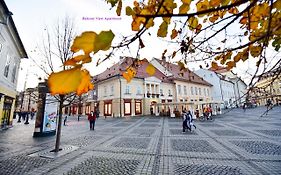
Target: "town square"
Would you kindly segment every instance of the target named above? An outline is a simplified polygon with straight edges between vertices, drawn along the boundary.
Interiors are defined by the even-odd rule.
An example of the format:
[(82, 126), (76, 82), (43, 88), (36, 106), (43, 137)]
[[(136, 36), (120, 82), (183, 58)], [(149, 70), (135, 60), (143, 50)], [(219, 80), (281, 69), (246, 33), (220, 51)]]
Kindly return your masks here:
[(129, 1), (121, 0), (41, 0), (0, 0), (0, 175), (37, 175), (114, 174), (181, 175), (185, 174), (204, 175), (214, 174), (219, 175), (250, 175), (254, 174), (269, 175), (281, 174), (281, 37), (281, 1), (275, 0), (136, 0)]

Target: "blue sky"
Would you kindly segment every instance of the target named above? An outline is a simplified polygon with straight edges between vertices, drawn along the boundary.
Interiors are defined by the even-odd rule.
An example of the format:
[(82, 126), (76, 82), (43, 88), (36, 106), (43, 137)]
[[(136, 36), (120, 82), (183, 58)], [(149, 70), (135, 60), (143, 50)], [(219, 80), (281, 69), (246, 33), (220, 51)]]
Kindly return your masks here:
[[(74, 19), (76, 29), (78, 36), (83, 31), (94, 31), (98, 33), (102, 30), (107, 30), (111, 29), (116, 35), (114, 42), (118, 44), (118, 40), (122, 35), (127, 36), (134, 33), (131, 30), (131, 18), (124, 15), (123, 14), (120, 20), (110, 20), (112, 21), (105, 20), (105, 17), (116, 17), (115, 9), (110, 11), (110, 5), (103, 0), (23, 0), (5, 0), (6, 3), (9, 9), (13, 14), (13, 18), (25, 48), (30, 57), (38, 60), (37, 55), (31, 52), (42, 42), (44, 30), (47, 26), (50, 30), (57, 24), (59, 20), (67, 16)], [(164, 49), (168, 48), (168, 52), (173, 52), (172, 45), (155, 37), (158, 27), (154, 27), (156, 28), (151, 32), (153, 37), (149, 37), (146, 33), (142, 38), (146, 47), (140, 50), (141, 59), (142, 58), (152, 59), (153, 57), (160, 58)], [(98, 67), (94, 66), (97, 59), (104, 56), (104, 52), (93, 56), (93, 62), (85, 66), (92, 75), (98, 74), (119, 60), (119, 56), (136, 56), (136, 50), (137, 42), (130, 47), (130, 52), (126, 51), (122, 53), (121, 51), (109, 61), (102, 64)], [(27, 80), (26, 87), (34, 87), (38, 85), (37, 76), (43, 77), (45, 75), (29, 60), (23, 59), (21, 67), (23, 68), (19, 75), (19, 80)], [(249, 69), (253, 68), (255, 64), (255, 60), (239, 63), (239, 69), (235, 69), (233, 71), (244, 78), (246, 78), (250, 76), (244, 73)], [(191, 63), (187, 66), (192, 70), (200, 67), (197, 63)], [(101, 20), (83, 20), (83, 17), (94, 18), (104, 18)], [(24, 81), (20, 81), (17, 89), (22, 90), (24, 86)], [(134, 1), (123, 1), (123, 6), (130, 5)]]

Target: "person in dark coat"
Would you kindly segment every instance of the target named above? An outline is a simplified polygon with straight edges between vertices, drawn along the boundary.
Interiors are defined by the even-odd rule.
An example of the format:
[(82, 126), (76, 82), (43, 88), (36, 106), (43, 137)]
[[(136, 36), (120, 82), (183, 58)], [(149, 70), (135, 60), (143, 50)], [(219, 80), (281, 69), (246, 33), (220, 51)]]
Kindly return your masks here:
[(96, 115), (92, 110), (89, 115), (88, 113), (88, 118), (90, 125), (90, 130), (94, 130), (95, 125)]

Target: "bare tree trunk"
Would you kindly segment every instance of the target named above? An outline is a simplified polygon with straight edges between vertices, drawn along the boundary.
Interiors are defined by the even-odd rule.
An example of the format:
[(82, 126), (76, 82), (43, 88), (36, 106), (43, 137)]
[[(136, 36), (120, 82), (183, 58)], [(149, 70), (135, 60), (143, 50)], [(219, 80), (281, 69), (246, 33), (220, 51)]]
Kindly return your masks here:
[(60, 142), (61, 137), (61, 133), (62, 117), (62, 111), (64, 99), (64, 95), (60, 95), (59, 106), (59, 115), (57, 128), (56, 141), (55, 148), (54, 152), (59, 152)]

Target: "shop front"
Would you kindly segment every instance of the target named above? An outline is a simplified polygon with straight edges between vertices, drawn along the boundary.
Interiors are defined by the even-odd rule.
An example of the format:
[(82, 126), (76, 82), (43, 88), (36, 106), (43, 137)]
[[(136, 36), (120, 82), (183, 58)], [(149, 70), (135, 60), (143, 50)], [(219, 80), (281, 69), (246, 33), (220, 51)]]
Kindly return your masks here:
[(4, 100), (2, 112), (1, 124), (1, 128), (6, 129), (4, 128), (8, 128), (7, 127), (12, 125), (13, 112), (12, 111), (13, 100), (14, 98), (8, 96), (4, 96)]

